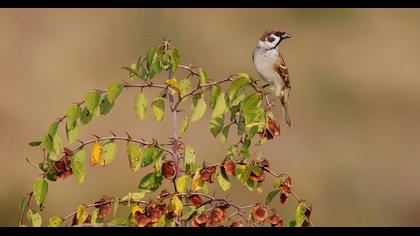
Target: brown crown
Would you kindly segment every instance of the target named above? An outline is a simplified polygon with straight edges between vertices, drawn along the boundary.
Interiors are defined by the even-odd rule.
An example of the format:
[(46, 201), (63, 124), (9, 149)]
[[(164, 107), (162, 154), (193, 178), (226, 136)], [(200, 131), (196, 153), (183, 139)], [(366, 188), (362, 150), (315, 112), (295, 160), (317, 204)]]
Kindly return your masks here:
[(270, 28), (265, 31), (264, 32), (260, 38), (261, 41), (265, 40), (265, 39), (269, 34), (279, 32), (285, 32), (284, 30), (278, 27), (273, 27), (271, 28)]

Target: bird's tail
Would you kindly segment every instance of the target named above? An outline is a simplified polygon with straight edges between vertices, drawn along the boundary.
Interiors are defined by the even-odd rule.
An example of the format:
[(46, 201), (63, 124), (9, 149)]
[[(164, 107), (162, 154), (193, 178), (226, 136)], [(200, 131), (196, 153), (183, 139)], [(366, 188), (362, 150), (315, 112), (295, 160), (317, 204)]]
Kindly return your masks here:
[(284, 94), (286, 95), (282, 97), (284, 98), (281, 98), (281, 104), (282, 110), (286, 124), (289, 127), (291, 127), (291, 119), (290, 108), (289, 103), (288, 94)]

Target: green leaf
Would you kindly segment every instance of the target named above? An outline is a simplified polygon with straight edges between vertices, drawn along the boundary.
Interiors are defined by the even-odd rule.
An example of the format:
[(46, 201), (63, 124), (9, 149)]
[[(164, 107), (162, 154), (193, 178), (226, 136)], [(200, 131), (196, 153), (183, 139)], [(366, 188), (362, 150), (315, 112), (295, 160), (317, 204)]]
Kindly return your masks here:
[(151, 47), (153, 48), (150, 48), (147, 54), (147, 68), (150, 69), (150, 67), (152, 64), (154, 56), (156, 52), (156, 47)]
[(229, 101), (233, 101), (236, 97), (237, 94), (241, 88), (251, 82), (251, 80), (248, 74), (242, 73), (240, 74), (238, 74), (237, 78), (232, 82), (230, 86), (228, 91)]
[(185, 133), (189, 126), (190, 120), (189, 116), (187, 115), (186, 115), (183, 120), (180, 127), (179, 134), (181, 136), (185, 135)]
[(116, 218), (112, 220), (109, 222), (111, 225), (120, 225), (122, 226), (127, 224), (127, 221), (125, 219), (121, 218)]
[(217, 177), (218, 181), (219, 184), (223, 191), (225, 191), (225, 192), (230, 189), (230, 181), (228, 177), (223, 170), (220, 170)]
[(215, 137), (222, 131), (224, 123), (224, 121), (223, 117), (222, 117), (218, 116), (220, 117), (215, 117), (210, 120), (209, 123), (209, 128), (214, 137)]
[[(71, 162), (70, 165), (72, 169), (72, 174), (78, 183), (81, 184), (83, 183), (86, 176), (86, 169), (83, 161), (85, 157), (85, 153), (84, 149), (82, 149), (76, 153), (75, 156)], [(77, 154), (77, 158), (76, 156)]]
[(86, 124), (90, 122), (93, 118), (94, 113), (90, 112), (85, 106), (82, 111), (81, 118), (80, 116), (80, 121), (84, 124)]
[(48, 192), (48, 184), (46, 180), (41, 177), (39, 177), (34, 181), (33, 186), (33, 194), (38, 205), (40, 205), (43, 203)]
[(142, 191), (150, 191), (152, 192), (158, 189), (162, 183), (162, 176), (157, 176), (156, 173), (153, 172), (148, 174), (139, 182), (138, 188)]
[(165, 108), (165, 103), (163, 98), (162, 97), (158, 97), (154, 99), (152, 103), (152, 110), (153, 116), (156, 121), (160, 121), (163, 120), (164, 116)]
[(176, 72), (178, 66), (180, 61), (180, 57), (178, 49), (174, 48), (171, 52), (171, 59), (172, 71), (175, 72)]
[(95, 208), (92, 213), (91, 218), (91, 219), (90, 223), (92, 224), (96, 224), (98, 219), (99, 209), (100, 208)]
[(280, 177), (275, 179), (273, 182), (273, 187), (275, 188), (279, 188), (281, 184), (285, 182), (287, 179), (288, 178), (284, 176), (280, 176)]
[(135, 101), (134, 108), (135, 111), (140, 120), (144, 120), (146, 116), (148, 103), (148, 98), (145, 96), (143, 92), (139, 92), (136, 97)]
[(190, 79), (186, 78), (186, 79), (181, 80), (179, 84), (180, 88), (180, 96), (184, 96), (190, 92), (191, 88), (191, 84)]
[(171, 79), (165, 80), (164, 83), (169, 86), (169, 87), (173, 89), (179, 93), (180, 93), (180, 86), (177, 81), (175, 77), (174, 77)]
[(187, 191), (187, 187), (190, 180), (190, 176), (188, 175), (184, 175), (182, 176), (177, 179), (176, 180), (175, 184), (176, 184), (177, 191), (180, 193), (185, 193)]
[(275, 189), (277, 190), (274, 190), (269, 193), (268, 194), (266, 198), (265, 204), (268, 205), (270, 202), (271, 204), (272, 199), (281, 191), (279, 189)]
[(93, 91), (88, 93), (85, 95), (85, 100), (86, 108), (92, 113), (94, 112), (96, 108), (99, 104), (101, 95), (100, 92), (97, 91)]
[(49, 135), (52, 137), (54, 137), (58, 128), (59, 123), (60, 122), (56, 121), (52, 123), (51, 123), (49, 127)]
[(100, 165), (103, 166), (110, 164), (115, 158), (117, 154), (117, 146), (115, 142), (111, 140), (108, 140), (103, 144), (102, 149), (101, 160)]
[(88, 216), (87, 208), (86, 205), (83, 204), (79, 206), (77, 210), (76, 217), (77, 221), (77, 225), (78, 223), (79, 225), (84, 223)]
[(253, 191), (255, 184), (255, 182), (253, 180), (249, 179), (246, 181), (246, 187), (247, 187), (249, 191)]
[(111, 104), (114, 104), (115, 100), (120, 94), (122, 91), (124, 87), (124, 85), (120, 83), (116, 82), (108, 86), (108, 90), (106, 96), (108, 100)]
[(112, 202), (113, 208), (113, 217), (115, 218), (117, 213), (119, 204), (119, 200), (118, 197), (113, 197), (113, 204)]
[(86, 174), (86, 169), (83, 162), (77, 161), (78, 160), (73, 160), (70, 164), (71, 166), (73, 175), (76, 180), (79, 184), (82, 184), (84, 181)]
[(218, 99), (217, 99), (215, 107), (213, 111), (212, 116), (213, 118), (216, 117), (223, 115), (227, 110), (228, 109), (227, 104), (225, 97), (225, 93), (223, 92), (222, 91), (219, 95)]
[(86, 152), (84, 148), (79, 149), (76, 153), (75, 151), (74, 155), (73, 153), (72, 160), (81, 161), (79, 162), (84, 162), (86, 158)]
[(189, 207), (189, 210), (185, 213), (181, 219), (184, 221), (188, 221), (191, 217), (191, 216), (197, 212), (197, 208), (194, 206)]
[(263, 191), (262, 182), (257, 182), (256, 189), (257, 193), (261, 194)]
[(208, 75), (205, 69), (204, 68), (200, 68), (199, 67), (198, 72), (200, 76), (200, 84), (207, 84), (208, 82)]
[(134, 172), (138, 170), (140, 166), (142, 157), (142, 152), (140, 148), (135, 144), (131, 142), (127, 142), (126, 146), (126, 150), (128, 157), (129, 161), (130, 169)]
[(254, 94), (250, 94), (243, 102), (242, 109), (244, 113), (245, 113), (253, 109), (258, 108), (260, 107), (262, 98), (262, 94), (258, 93), (252, 93)]
[(142, 153), (141, 167), (145, 167), (155, 162), (163, 153), (163, 151), (154, 147), (149, 147), (145, 149), (144, 149)]
[(232, 101), (231, 100), (230, 107), (234, 107), (239, 105), (245, 97), (245, 94), (242, 94), (238, 96)]
[(100, 106), (100, 114), (103, 115), (107, 114), (112, 109), (113, 105), (108, 99), (107, 96), (104, 96), (101, 101)]
[(80, 128), (79, 130), (79, 125), (75, 124), (77, 125), (71, 129), (68, 129), (66, 126), (66, 135), (68, 140), (70, 144), (74, 143), (76, 141), (79, 134)]
[(31, 209), (32, 210), (29, 210), (27, 214), (27, 218), (31, 223), (33, 227), (41, 227), (42, 223), (42, 218), (40, 214), (40, 213), (35, 210)]
[(63, 222), (63, 218), (62, 218), (58, 216), (54, 216), (49, 219), (48, 227), (59, 227), (61, 226)]
[(192, 114), (191, 121), (193, 122), (197, 121), (205, 114), (206, 110), (206, 104), (204, 98), (204, 96), (203, 95), (199, 97), (195, 96), (192, 99)]
[(61, 153), (62, 143), (60, 136), (56, 133), (52, 140), (52, 149), (48, 156), (49, 159), (55, 161), (56, 161), (59, 154)]
[(216, 103), (221, 91), (221, 89), (219, 85), (213, 85), (211, 86), (210, 97), (210, 106), (213, 110), (216, 105)]
[(252, 172), (253, 173), (257, 176), (259, 176), (260, 175), (262, 171), (261, 167), (257, 164), (256, 163), (253, 167)]
[(247, 165), (245, 170), (241, 176), (240, 180), (241, 184), (246, 184), (250, 176), (252, 169), (252, 167), (248, 166)]
[(295, 227), (296, 225), (296, 221), (294, 220), (290, 221), (286, 224), (286, 227)]
[(24, 197), (22, 197), (19, 202), (18, 213), (19, 217), (22, 213), (25, 205), (26, 200), (26, 196)]
[(222, 143), (225, 144), (227, 140), (229, 132), (229, 130), (230, 126), (225, 126), (221, 132), (221, 134), (220, 138)]
[(40, 141), (32, 141), (34, 142), (30, 142), (29, 145), (33, 147), (39, 146), (42, 142)]
[(68, 109), (67, 114), (66, 125), (68, 129), (73, 129), (77, 124), (77, 119), (81, 116), (82, 110), (80, 106), (76, 105), (73, 105)]
[(305, 213), (306, 211), (306, 207), (301, 203), (300, 202), (296, 209), (295, 214), (296, 227), (301, 227), (304, 222), (306, 219)]
[(191, 164), (195, 163), (195, 160), (196, 158), (194, 149), (190, 146), (185, 146), (184, 153), (184, 160), (186, 164)]
[(48, 153), (52, 152), (53, 146), (53, 142), (52, 138), (48, 133), (44, 138), (44, 139), (42, 144), (45, 149)]

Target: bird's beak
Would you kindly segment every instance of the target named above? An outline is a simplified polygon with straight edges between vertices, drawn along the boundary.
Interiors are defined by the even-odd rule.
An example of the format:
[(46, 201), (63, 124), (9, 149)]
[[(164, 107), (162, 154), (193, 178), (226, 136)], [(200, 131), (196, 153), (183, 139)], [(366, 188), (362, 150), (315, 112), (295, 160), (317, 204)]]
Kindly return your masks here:
[(291, 35), (285, 32), (283, 34), (282, 32), (281, 39), (283, 39), (291, 38)]

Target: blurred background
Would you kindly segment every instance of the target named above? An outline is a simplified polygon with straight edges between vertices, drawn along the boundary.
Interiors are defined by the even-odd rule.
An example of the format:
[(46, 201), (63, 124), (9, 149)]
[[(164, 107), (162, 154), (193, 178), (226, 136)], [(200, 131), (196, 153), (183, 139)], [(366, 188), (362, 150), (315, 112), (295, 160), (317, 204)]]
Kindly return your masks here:
[[(282, 135), (263, 147), (265, 156), (273, 163), (273, 168), (291, 176), (296, 192), (313, 204), (312, 222), (317, 226), (420, 226), (420, 170), (420, 148), (418, 144), (420, 133), (420, 26), (420, 10), (402, 9), (116, 9), (0, 9), (0, 130), (0, 156), (2, 163), (0, 173), (0, 226), (16, 226), (18, 200), (32, 189), (32, 181), (40, 172), (25, 162), (26, 156), (36, 164), (42, 159), (40, 151), (27, 145), (29, 141), (40, 140), (47, 131), (50, 123), (64, 114), (71, 103), (81, 101), (86, 93), (92, 89), (105, 89), (110, 82), (128, 80), (128, 73), (119, 68), (132, 63), (149, 48), (160, 43), (163, 38), (172, 40), (181, 52), (181, 63), (206, 67), (211, 79), (219, 79), (238, 72), (246, 72), (256, 76), (251, 59), (251, 54), (262, 32), (268, 27), (279, 26), (287, 30), (293, 37), (281, 45), (291, 76), (293, 90), (291, 100), (294, 128), (282, 128)], [(119, 145), (119, 156), (110, 166), (89, 168), (85, 183), (80, 185), (72, 178), (49, 185), (44, 221), (53, 215), (65, 215), (75, 209), (79, 204), (97, 201), (104, 194), (120, 196), (136, 191), (139, 180), (147, 173), (143, 169), (135, 173), (130, 173), (123, 145)], [(123, 92), (110, 114), (99, 118), (81, 129), (81, 139), (91, 139), (91, 132), (104, 137), (109, 129), (121, 135), (127, 130), (133, 136), (149, 139), (154, 137), (165, 142), (170, 134), (168, 116), (161, 122), (154, 122), (149, 112), (146, 122), (140, 122), (133, 111), (134, 97), (137, 91), (133, 89)], [(195, 148), (198, 160), (214, 161), (223, 158), (226, 148), (208, 131), (206, 118), (189, 126), (190, 135), (183, 140)], [(234, 183), (230, 198), (243, 205), (260, 198), (262, 202), (270, 188), (268, 183), (263, 195), (246, 190)], [(288, 205), (277, 207), (287, 221), (293, 217), (296, 200), (290, 199)], [(216, 185), (216, 194), (223, 196), (224, 192)], [(150, 96), (156, 93), (147, 91)]]

